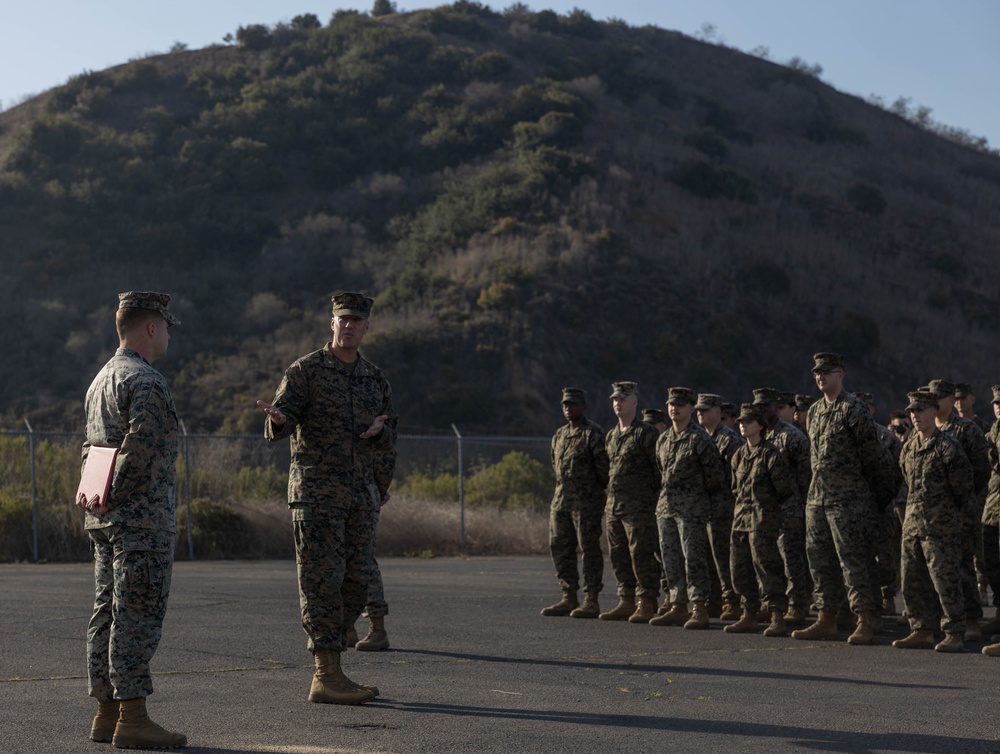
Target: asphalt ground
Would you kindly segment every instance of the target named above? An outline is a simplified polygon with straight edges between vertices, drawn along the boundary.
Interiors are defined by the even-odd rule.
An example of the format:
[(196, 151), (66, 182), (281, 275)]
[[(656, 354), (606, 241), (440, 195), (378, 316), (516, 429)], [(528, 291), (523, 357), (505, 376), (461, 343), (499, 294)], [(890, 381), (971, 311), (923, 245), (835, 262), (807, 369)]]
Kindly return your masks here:
[[(307, 702), (312, 665), (299, 622), (294, 561), (177, 563), (163, 638), (153, 662), (155, 692), (148, 702), (153, 720), (188, 735), (190, 752), (328, 753), (333, 752), (806, 752), (914, 752), (940, 754), (1000, 752), (997, 712), (1000, 660), (979, 654), (980, 643), (959, 655), (893, 649), (889, 642), (906, 631), (887, 619), (874, 647), (724, 633), (716, 620), (708, 632), (539, 616), (539, 609), (559, 597), (551, 563), (544, 557), (458, 559), (389, 559), (381, 562), (391, 612), (386, 621), (393, 649), (383, 652), (345, 652), (344, 669), (357, 682), (378, 684), (382, 696), (365, 706), (318, 705)], [(92, 598), (92, 571), (88, 564), (0, 565), (0, 751), (20, 754), (112, 751), (112, 746), (86, 741), (95, 704), (86, 693), (85, 634)], [(611, 607), (613, 587), (607, 589), (601, 606)]]

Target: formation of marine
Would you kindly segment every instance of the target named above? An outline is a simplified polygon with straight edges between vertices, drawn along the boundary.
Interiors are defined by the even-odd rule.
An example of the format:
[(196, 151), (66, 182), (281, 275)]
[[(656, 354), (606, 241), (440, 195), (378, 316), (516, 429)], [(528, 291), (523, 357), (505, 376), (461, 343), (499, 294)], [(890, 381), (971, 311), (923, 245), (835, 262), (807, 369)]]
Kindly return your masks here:
[[(753, 389), (753, 399), (737, 407), (720, 396), (675, 386), (668, 391), (665, 409), (639, 409), (641, 397), (636, 382), (615, 382), (610, 398), (618, 424), (606, 432), (586, 417), (587, 395), (580, 388), (563, 388), (562, 404), (567, 423), (552, 437), (551, 458), (557, 481), (550, 514), (550, 546), (563, 598), (541, 611), (543, 616), (567, 616), (704, 630), (718, 620), (726, 633), (752, 633), (806, 640), (837, 640), (845, 628), (849, 645), (871, 645), (885, 618), (892, 616), (911, 633), (892, 642), (895, 648), (961, 652), (970, 643), (983, 642), (982, 654), (1000, 658), (1000, 619), (981, 623), (986, 596), (1000, 587), (1000, 421), (991, 426), (976, 416), (971, 385), (935, 379), (907, 394), (906, 409), (892, 412), (888, 426), (876, 424), (874, 395), (845, 389), (845, 359), (838, 353), (816, 353), (812, 371), (821, 395), (818, 399), (770, 388)], [(601, 611), (603, 555), (598, 542), (603, 528), (617, 589), (617, 604)], [(1000, 387), (992, 387), (994, 415), (1000, 419)], [(577, 560), (578, 549), (583, 555), (583, 600)]]

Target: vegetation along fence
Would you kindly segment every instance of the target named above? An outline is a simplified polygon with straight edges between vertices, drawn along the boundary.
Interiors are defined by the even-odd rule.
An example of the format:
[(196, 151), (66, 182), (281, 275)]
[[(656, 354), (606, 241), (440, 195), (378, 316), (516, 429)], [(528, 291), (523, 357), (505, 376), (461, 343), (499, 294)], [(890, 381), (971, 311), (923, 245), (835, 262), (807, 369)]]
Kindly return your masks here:
[[(395, 527), (409, 531), (410, 541), (394, 544), (383, 536), (386, 521), (380, 529), (379, 550), (381, 554), (467, 553), (466, 511), (482, 517), (481, 527), (496, 528), (504, 515), (531, 530), (532, 543), (502, 544), (476, 536), (471, 550), (482, 553), (512, 547), (514, 551), (540, 551), (535, 532), (551, 498), (554, 480), (549, 462), (549, 438), (463, 436), (455, 427), (448, 435), (400, 435), (391, 507), (421, 521)], [(270, 443), (261, 436), (181, 434), (177, 472), (177, 554), (178, 558), (290, 557), (293, 551), (286, 501), (289, 455), (288, 441)], [(29, 431), (0, 431), (0, 561), (88, 560), (92, 557), (81, 511), (72, 504), (80, 473), (82, 433)]]

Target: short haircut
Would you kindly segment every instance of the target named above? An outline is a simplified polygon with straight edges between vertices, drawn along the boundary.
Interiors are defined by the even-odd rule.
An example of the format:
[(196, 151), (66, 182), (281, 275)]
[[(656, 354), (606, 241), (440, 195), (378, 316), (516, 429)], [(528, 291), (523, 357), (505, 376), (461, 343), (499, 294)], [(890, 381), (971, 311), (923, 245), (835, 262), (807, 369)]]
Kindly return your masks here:
[(890, 415), (890, 421), (893, 419), (898, 419), (907, 420), (907, 415), (905, 411), (899, 410), (893, 410)]
[(143, 326), (151, 320), (161, 320), (166, 321), (160, 313), (153, 310), (134, 307), (128, 307), (126, 308), (118, 309), (116, 313), (116, 328), (120, 339), (124, 339), (127, 334), (135, 329)]

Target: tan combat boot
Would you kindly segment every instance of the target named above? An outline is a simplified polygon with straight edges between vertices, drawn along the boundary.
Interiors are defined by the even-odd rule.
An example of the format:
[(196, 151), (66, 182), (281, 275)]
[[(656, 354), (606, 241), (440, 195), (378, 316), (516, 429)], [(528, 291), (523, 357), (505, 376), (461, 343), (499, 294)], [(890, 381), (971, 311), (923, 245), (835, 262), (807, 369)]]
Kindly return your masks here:
[(603, 620), (626, 620), (635, 612), (636, 604), (634, 595), (620, 595), (618, 604), (609, 611), (599, 614), (599, 618)]
[(684, 623), (684, 628), (691, 630), (701, 630), (709, 628), (710, 620), (705, 601), (694, 601), (690, 620)]
[(995, 643), (982, 647), (982, 654), (993, 657), (1000, 657), (1000, 643)]
[(669, 593), (666, 593), (663, 602), (658, 609), (657, 614), (659, 617), (669, 612), (672, 608), (672, 604), (669, 600)]
[(573, 591), (564, 591), (561, 601), (541, 609), (541, 615), (546, 617), (567, 616), (575, 609), (579, 606), (579, 602), (577, 592)]
[(570, 617), (584, 619), (597, 619), (600, 613), (600, 608), (598, 598), (599, 592), (593, 592), (587, 591), (585, 595), (583, 602), (575, 609), (570, 613)]
[(934, 647), (934, 650), (943, 653), (959, 653), (964, 651), (964, 644), (963, 637), (961, 632), (946, 632), (944, 639)]
[(112, 740), (114, 748), (181, 748), (187, 744), (186, 735), (169, 732), (149, 719), (145, 704), (145, 697), (120, 701), (120, 716)]
[(380, 651), (389, 649), (389, 642), (384, 625), (384, 616), (370, 617), (370, 626), (367, 635), (361, 640), (356, 642), (355, 648), (360, 651)]
[(763, 635), (766, 637), (782, 637), (787, 635), (787, 628), (783, 613), (779, 610), (775, 610), (771, 615), (770, 625), (764, 630)]
[(757, 613), (744, 610), (741, 617), (738, 621), (723, 628), (724, 632), (731, 633), (756, 633), (758, 626)]
[(793, 631), (791, 635), (793, 639), (806, 640), (832, 640), (837, 638), (838, 627), (837, 626), (836, 615), (833, 611), (827, 610), (820, 610), (817, 618), (815, 622), (806, 628)]
[(741, 615), (740, 607), (738, 603), (726, 603), (720, 615), (718, 616), (720, 620), (727, 621), (740, 619)]
[(340, 653), (331, 650), (317, 649), (314, 653), (316, 671), (313, 677), (309, 697), (309, 702), (340, 704), (361, 704), (372, 700), (377, 694), (375, 687), (363, 687), (347, 678), (342, 672), (340, 662)]
[(636, 609), (628, 618), (629, 622), (634, 623), (648, 623), (652, 618), (656, 616), (657, 605), (654, 599), (644, 598), (639, 598)]
[(89, 740), (96, 742), (111, 742), (120, 716), (120, 702), (116, 700), (98, 700), (98, 712), (93, 721)]
[(785, 613), (784, 618), (786, 625), (793, 626), (799, 626), (804, 625), (808, 616), (808, 611), (804, 606), (796, 605), (790, 605)]
[(977, 642), (982, 640), (982, 631), (977, 619), (971, 618), (973, 619), (967, 619), (964, 634), (964, 640)]
[(690, 618), (690, 614), (685, 603), (681, 602), (671, 603), (670, 609), (665, 613), (659, 615), (649, 621), (649, 624), (655, 626), (683, 626)]
[(891, 646), (902, 649), (933, 649), (935, 644), (933, 631), (929, 629), (915, 629), (907, 637), (893, 641)]
[(862, 611), (858, 616), (857, 621), (857, 625), (854, 631), (848, 638), (848, 643), (854, 645), (869, 645), (873, 642), (875, 633), (879, 625), (880, 621), (878, 615), (873, 611)]

